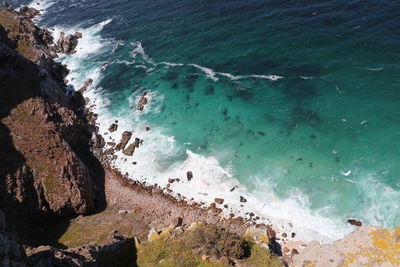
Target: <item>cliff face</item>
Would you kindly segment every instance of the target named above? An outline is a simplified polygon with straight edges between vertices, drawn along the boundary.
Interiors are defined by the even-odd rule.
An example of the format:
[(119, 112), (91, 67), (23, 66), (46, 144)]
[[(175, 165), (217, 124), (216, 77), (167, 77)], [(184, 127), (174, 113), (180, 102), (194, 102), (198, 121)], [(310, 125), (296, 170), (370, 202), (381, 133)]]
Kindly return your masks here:
[(68, 72), (67, 68), (51, 60), (55, 57), (53, 39), (47, 30), (39, 29), (21, 13), (6, 9), (0, 9), (0, 160), (0, 207), (7, 215), (8, 220), (17, 232), (29, 235), (27, 227), (60, 217), (69, 217), (93, 212), (104, 204), (102, 185), (104, 173), (100, 164), (91, 153), (89, 144), (94, 127), (88, 125), (82, 111), (83, 99), (79, 93), (68, 93), (65, 88), (64, 79)]

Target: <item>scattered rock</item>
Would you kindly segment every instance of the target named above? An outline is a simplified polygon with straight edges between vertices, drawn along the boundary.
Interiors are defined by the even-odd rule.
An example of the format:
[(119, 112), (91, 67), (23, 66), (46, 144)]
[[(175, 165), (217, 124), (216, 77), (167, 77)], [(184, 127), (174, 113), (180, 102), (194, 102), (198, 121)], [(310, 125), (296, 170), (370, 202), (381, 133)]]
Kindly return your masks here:
[(127, 155), (128, 156), (132, 156), (135, 150), (135, 148), (134, 144), (130, 144), (127, 148), (123, 150), (123, 154)]
[(124, 131), (122, 134), (121, 140), (119, 144), (117, 144), (115, 149), (117, 150), (121, 150), (125, 149), (125, 147), (131, 138), (132, 134), (132, 132), (128, 131)]
[(283, 233), (282, 236), (283, 238), (287, 238), (287, 234), (285, 233)]
[(177, 217), (175, 220), (175, 228), (178, 227), (182, 226), (183, 222), (183, 218), (181, 217)]
[(134, 141), (135, 147), (139, 148), (140, 142), (141, 140), (139, 138), (135, 138), (135, 143)]
[(296, 234), (297, 233), (292, 232), (294, 233), (291, 233), (291, 237), (294, 238)]
[(114, 123), (113, 123), (109, 126), (108, 130), (109, 132), (113, 132), (117, 130), (118, 128), (118, 124)]
[(348, 219), (347, 222), (352, 225), (359, 227), (363, 226), (362, 225), (362, 222), (358, 220), (352, 219)]
[(84, 84), (78, 91), (82, 93), (84, 93), (93, 82), (93, 80), (91, 79), (87, 79), (89, 80), (86, 80)]
[(237, 188), (239, 187), (237, 186), (235, 186), (229, 190), (232, 192)]
[(146, 126), (145, 130), (148, 131), (152, 130), (149, 128), (151, 127)]
[(247, 199), (242, 196), (240, 196), (240, 202), (244, 203), (247, 202)]
[(187, 173), (187, 177), (188, 181), (191, 181), (192, 177), (193, 179), (193, 175), (192, 171), (188, 171)]
[(206, 261), (211, 257), (207, 255), (206, 255), (202, 255), (201, 259), (204, 261)]
[(147, 92), (143, 92), (143, 93), (140, 98), (137, 105), (137, 110), (141, 111), (143, 110), (145, 105), (148, 103), (148, 99), (145, 97), (147, 94)]
[(175, 179), (171, 178), (169, 178), (168, 181), (169, 184), (171, 184), (175, 182)]
[(215, 200), (215, 203), (219, 204), (223, 204), (224, 200), (225, 199), (219, 198), (215, 198), (214, 202)]
[(119, 210), (118, 213), (121, 214), (128, 214), (132, 212), (129, 210)]
[(291, 252), (291, 256), (298, 254), (300, 254), (298, 250), (294, 248), (293, 248)]

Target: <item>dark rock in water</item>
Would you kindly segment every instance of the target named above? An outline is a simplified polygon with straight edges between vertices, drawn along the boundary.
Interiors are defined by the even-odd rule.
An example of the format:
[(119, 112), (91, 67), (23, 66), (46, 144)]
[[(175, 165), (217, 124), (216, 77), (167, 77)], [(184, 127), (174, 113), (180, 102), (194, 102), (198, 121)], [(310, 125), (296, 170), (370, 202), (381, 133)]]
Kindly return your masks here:
[(168, 181), (169, 184), (171, 184), (175, 182), (175, 179), (171, 178), (169, 178)]
[(84, 84), (78, 91), (82, 93), (84, 93), (93, 82), (93, 80), (91, 79), (87, 79), (89, 80), (86, 80)]
[(147, 94), (147, 92), (144, 92), (141, 96), (138, 102), (137, 106), (137, 110), (141, 111), (143, 110), (145, 105), (148, 103), (148, 99), (145, 97)]
[(82, 34), (79, 32), (75, 32), (77, 33), (66, 35), (63, 31), (60, 35), (60, 37), (54, 47), (55, 52), (59, 53), (68, 54), (72, 54), (76, 53), (76, 48), (78, 44), (78, 39), (82, 38)]
[(294, 233), (291, 233), (291, 237), (294, 238), (296, 234), (297, 233), (292, 232)]
[(132, 156), (135, 150), (135, 148), (134, 144), (130, 144), (127, 148), (123, 150), (123, 154), (127, 155), (128, 156)]
[(239, 187), (237, 186), (235, 186), (229, 190), (232, 192), (237, 188)]
[(246, 89), (240, 89), (235, 91), (235, 95), (236, 97), (240, 97), (242, 99), (246, 101), (249, 101), (253, 99), (254, 97), (253, 93)]
[(313, 166), (313, 162), (309, 162), (309, 167), (312, 168)]
[(265, 136), (266, 134), (266, 133), (262, 131), (258, 131), (258, 134), (262, 136)]
[(113, 123), (109, 126), (108, 130), (109, 132), (113, 132), (117, 130), (118, 128), (118, 124), (114, 123)]
[(151, 127), (146, 126), (145, 130), (148, 131), (152, 130), (149, 128)]
[(223, 108), (222, 112), (224, 116), (227, 116), (228, 112), (228, 109), (227, 108)]
[(352, 225), (359, 227), (363, 226), (362, 225), (362, 222), (354, 219), (348, 219), (347, 222)]
[(193, 177), (193, 175), (192, 171), (188, 171), (187, 174), (187, 178), (189, 182)]
[(174, 83), (171, 87), (171, 89), (177, 90), (175, 89), (177, 89), (179, 85), (177, 81), (175, 82)]
[(11, 7), (8, 2), (4, 1), (3, 2), (3, 7), (7, 9), (11, 8)]
[(215, 91), (214, 87), (210, 85), (210, 86), (207, 87), (205, 91), (205, 95), (210, 96), (208, 95), (212, 95), (216, 92)]
[[(20, 10), (20, 15), (27, 19), (31, 19), (36, 16), (40, 14), (39, 10), (38, 10), (34, 8), (29, 7), (25, 5), (21, 5)], [(8, 5), (5, 1), (5, 4), (3, 3), (4, 7), (6, 3)]]
[(247, 199), (242, 196), (240, 196), (240, 202), (244, 203), (247, 202)]
[(285, 233), (283, 233), (282, 236), (283, 238), (287, 238), (287, 234)]
[(139, 147), (141, 140), (139, 138), (135, 138), (135, 143), (134, 141), (135, 147), (139, 148)]
[(216, 198), (215, 197), (214, 202), (218, 204), (223, 204), (224, 200), (225, 199), (220, 198)]
[(316, 135), (312, 134), (310, 135), (310, 139), (312, 139), (312, 140), (316, 139)]
[(125, 149), (125, 147), (131, 138), (132, 134), (132, 132), (128, 131), (124, 131), (122, 135), (121, 140), (119, 143), (120, 144), (117, 144), (115, 149), (117, 150), (121, 150)]

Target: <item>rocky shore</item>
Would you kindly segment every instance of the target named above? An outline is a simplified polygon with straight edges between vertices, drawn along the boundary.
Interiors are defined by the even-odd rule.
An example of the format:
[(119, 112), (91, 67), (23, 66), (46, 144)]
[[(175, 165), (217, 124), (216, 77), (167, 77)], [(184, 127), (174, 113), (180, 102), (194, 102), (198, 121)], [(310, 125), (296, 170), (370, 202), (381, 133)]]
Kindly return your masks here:
[[(375, 266), (398, 266), (400, 229), (390, 230), (367, 227), (355, 220), (348, 221), (359, 229), (345, 238), (329, 245), (321, 245), (317, 242), (308, 243), (293, 241), (297, 233), (279, 231), (268, 225), (258, 223), (257, 214), (249, 214), (247, 219), (230, 214), (226, 217), (222, 211), (224, 199), (218, 198), (209, 206), (191, 201), (182, 197), (178, 199), (169, 194), (173, 192), (168, 186), (182, 179), (193, 180), (193, 173), (189, 170), (184, 178), (170, 179), (166, 187), (141, 183), (130, 179), (111, 166), (118, 150), (131, 157), (143, 142), (130, 131), (125, 131), (119, 140), (106, 141), (98, 132), (96, 124), (97, 116), (90, 107), (84, 105), (89, 101), (81, 95), (94, 83), (89, 78), (79, 90), (70, 90), (65, 79), (68, 73), (68, 67), (54, 61), (58, 54), (73, 54), (82, 35), (78, 32), (71, 35), (62, 34), (56, 41), (50, 31), (38, 28), (32, 20), (40, 11), (23, 5), (18, 12), (5, 5), (0, 11), (0, 164), (0, 261), (3, 266), (137, 266), (147, 266), (169, 264), (193, 266), (199, 262), (205, 266), (328, 266), (361, 266), (368, 264)], [(144, 92), (137, 103), (137, 109), (141, 112), (149, 102)], [(181, 262), (175, 250), (181, 250), (190, 255), (185, 263)], [(168, 254), (170, 258), (155, 256), (151, 253), (158, 250), (162, 244), (163, 254)], [(118, 130), (118, 120), (109, 126), (109, 133)], [(209, 242), (214, 249), (200, 244)], [(200, 238), (198, 234), (209, 237), (205, 240)], [(166, 242), (178, 245), (172, 248)], [(242, 196), (240, 202), (247, 202)]]

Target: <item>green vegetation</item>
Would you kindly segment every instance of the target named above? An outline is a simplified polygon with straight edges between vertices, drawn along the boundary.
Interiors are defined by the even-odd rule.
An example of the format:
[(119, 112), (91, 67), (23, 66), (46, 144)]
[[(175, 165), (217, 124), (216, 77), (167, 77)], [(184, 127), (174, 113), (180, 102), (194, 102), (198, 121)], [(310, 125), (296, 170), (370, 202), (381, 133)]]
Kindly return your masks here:
[(207, 225), (201, 225), (192, 230), (188, 230), (182, 233), (171, 230), (169, 235), (164, 235), (165, 231), (161, 233), (159, 238), (152, 241), (148, 241), (141, 244), (138, 250), (137, 262), (139, 266), (222, 266), (231, 266), (232, 261), (235, 261), (242, 266), (253, 267), (283, 267), (284, 265), (280, 260), (270, 254), (268, 250), (251, 241), (247, 241), (235, 234), (227, 231), (214, 225), (209, 224)]
[(275, 257), (271, 255), (267, 249), (262, 247), (259, 244), (253, 243), (250, 244), (251, 248), (251, 256), (246, 260), (246, 264), (248, 264), (248, 266), (267, 267), (281, 267), (285, 266), (282, 261), (279, 260)]
[(194, 254), (192, 249), (184, 242), (184, 238), (175, 238), (172, 236), (168, 236), (170, 237), (161, 238), (158, 240), (147, 242), (141, 245), (138, 251), (138, 257), (137, 262), (138, 266), (143, 266), (150, 267), (154, 266), (173, 267), (177, 266), (188, 267), (196, 266), (203, 267), (212, 267), (210, 266), (223, 267), (228, 266), (228, 264), (223, 262), (211, 262), (201, 259), (201, 255)]
[[(116, 230), (120, 232), (125, 236), (130, 237), (138, 237), (141, 239), (145, 239), (149, 230), (146, 224), (141, 221), (135, 213), (125, 214), (119, 214), (117, 209), (109, 207), (100, 213), (82, 218), (78, 220), (72, 220), (67, 228), (58, 240), (59, 244), (69, 247), (74, 247), (89, 244), (101, 244), (106, 241), (110, 232)], [(57, 226), (52, 232), (57, 232)]]

